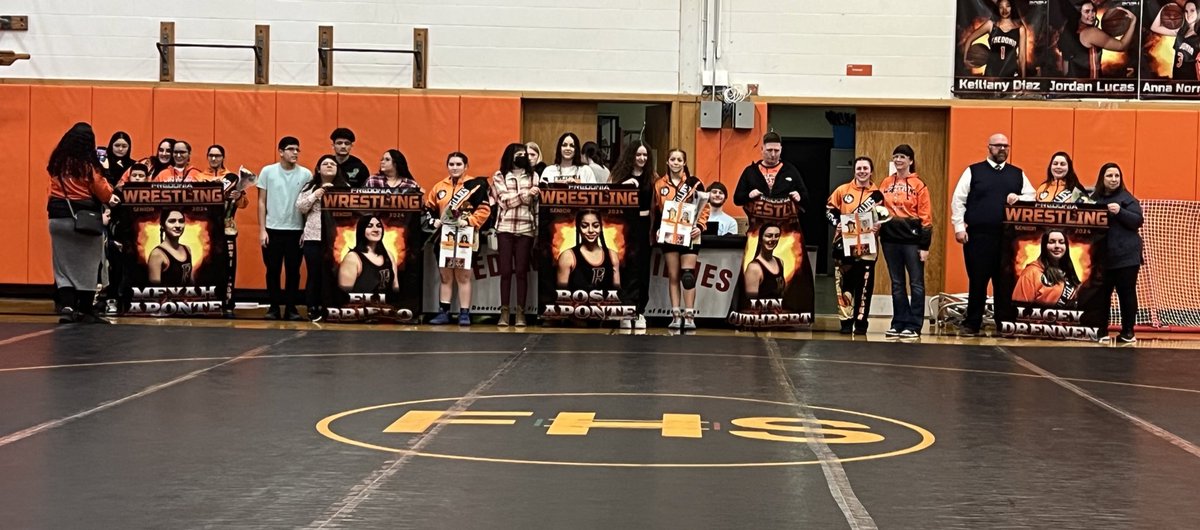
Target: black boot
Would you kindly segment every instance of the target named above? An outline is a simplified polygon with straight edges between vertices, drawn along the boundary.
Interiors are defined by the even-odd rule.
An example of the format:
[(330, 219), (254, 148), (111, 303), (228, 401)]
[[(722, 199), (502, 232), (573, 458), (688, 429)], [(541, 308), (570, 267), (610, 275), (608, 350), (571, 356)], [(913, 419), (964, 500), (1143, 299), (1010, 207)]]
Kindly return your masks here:
[(98, 324), (111, 324), (111, 321), (97, 315), (94, 304), (95, 296), (95, 291), (87, 291), (77, 290), (75, 293), (76, 314), (78, 315), (76, 321), (81, 323)]

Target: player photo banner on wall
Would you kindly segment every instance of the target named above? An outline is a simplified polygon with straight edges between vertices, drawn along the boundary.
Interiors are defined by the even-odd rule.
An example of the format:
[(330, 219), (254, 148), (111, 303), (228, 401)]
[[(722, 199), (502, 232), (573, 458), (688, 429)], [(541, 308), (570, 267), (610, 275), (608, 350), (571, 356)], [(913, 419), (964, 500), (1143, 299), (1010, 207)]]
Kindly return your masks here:
[(758, 199), (750, 202), (745, 208), (749, 222), (746, 245), (727, 321), (738, 328), (792, 328), (810, 326), (813, 320), (814, 300), (813, 274), (807, 255), (796, 203), (789, 200)]
[(1132, 99), (1138, 96), (1142, 35), (1142, 0), (959, 0), (956, 21), (955, 75), (953, 93), (962, 98), (1105, 98)]
[(327, 301), (327, 320), (339, 322), (413, 322), (420, 311), (422, 271), (421, 249), (425, 236), (420, 227), (423, 196), (418, 193), (404, 193), (389, 189), (361, 188), (352, 190), (329, 191), (322, 197), (323, 235), (327, 250), (325, 291), (321, 297)]
[(994, 308), (1002, 321), (1000, 333), (1029, 337), (1096, 341), (1106, 330), (1109, 318), (1107, 301), (1099, 293), (1104, 272), (1102, 259), (1109, 214), (1105, 206), (1086, 204), (1025, 203), (1006, 207), (1005, 235), (1007, 244), (1004, 249), (1002, 273), (1012, 289), (1011, 306)]
[(225, 205), (222, 182), (143, 183), (131, 182), (123, 186), (122, 218), (131, 223), (132, 230), (126, 231), (127, 239), (121, 242), (124, 249), (131, 249), (135, 255), (131, 260), (130, 280), (132, 299), (127, 314), (165, 317), (221, 315), (226, 286), (226, 269), (227, 263), (224, 225)]
[(539, 233), (538, 252), (541, 266), (538, 273), (540, 314), (544, 321), (580, 320), (585, 321), (620, 320), (634, 318), (635, 306), (628, 285), (633, 270), (631, 264), (649, 261), (649, 234), (639, 234), (636, 227), (639, 210), (638, 192), (637, 188), (603, 184), (549, 184), (543, 189), (539, 211)]
[(1197, 66), (1197, 53), (1200, 49), (1200, 0), (1146, 0), (1143, 4), (1143, 17), (1139, 22), (1142, 30), (1140, 95), (1142, 99), (1200, 99), (1200, 84)]

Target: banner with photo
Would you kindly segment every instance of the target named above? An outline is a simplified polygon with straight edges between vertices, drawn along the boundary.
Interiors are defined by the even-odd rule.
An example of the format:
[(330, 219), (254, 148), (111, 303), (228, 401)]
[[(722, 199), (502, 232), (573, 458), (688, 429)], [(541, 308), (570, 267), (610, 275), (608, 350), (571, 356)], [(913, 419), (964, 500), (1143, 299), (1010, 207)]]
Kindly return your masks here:
[(1103, 271), (1104, 236), (1107, 232), (1109, 214), (1105, 206), (1081, 204), (1022, 203), (1006, 207), (1005, 235), (1006, 239), (1002, 273), (1013, 288), (1011, 308), (994, 308), (1003, 321), (1001, 333), (1028, 337), (1095, 341), (1108, 332), (1108, 301), (1098, 292)]
[(814, 301), (814, 289), (812, 267), (807, 255), (797, 204), (789, 200), (760, 199), (749, 202), (745, 208), (749, 222), (746, 245), (738, 272), (734, 295), (729, 310), (727, 322), (741, 328), (791, 328), (811, 325), (813, 321)]
[(227, 286), (226, 275), (227, 260), (224, 224), (225, 206), (222, 182), (195, 182), (161, 183), (131, 182), (124, 185), (122, 207), (126, 209), (132, 228), (123, 245), (134, 250), (136, 258), (132, 263), (129, 282), (132, 287), (132, 300), (127, 314), (132, 315), (181, 317), (199, 315), (220, 316)]
[(1200, 3), (1195, 0), (1143, 0), (1143, 18), (1139, 20), (1142, 30), (1140, 95), (1142, 99), (1200, 99), (1200, 84), (1197, 67), (1197, 53), (1200, 49)]
[[(1143, 0), (957, 0), (953, 94), (963, 98), (1101, 98), (1134, 99), (1138, 97), (1142, 57), (1143, 13)], [(1160, 0), (1144, 0), (1149, 5)]]
[(422, 251), (425, 235), (420, 226), (424, 199), (420, 193), (406, 193), (390, 189), (360, 188), (341, 191), (329, 191), (323, 196), (321, 205), (327, 245), (326, 288), (321, 297), (326, 300), (327, 320), (334, 322), (414, 322), (421, 309)]
[(636, 233), (639, 204), (636, 188), (602, 184), (549, 184), (543, 188), (539, 210), (539, 239), (537, 248), (539, 264), (539, 312), (544, 321), (578, 320), (587, 321), (620, 320), (634, 317), (635, 307), (621, 279), (631, 277), (631, 264), (649, 259), (649, 234)]

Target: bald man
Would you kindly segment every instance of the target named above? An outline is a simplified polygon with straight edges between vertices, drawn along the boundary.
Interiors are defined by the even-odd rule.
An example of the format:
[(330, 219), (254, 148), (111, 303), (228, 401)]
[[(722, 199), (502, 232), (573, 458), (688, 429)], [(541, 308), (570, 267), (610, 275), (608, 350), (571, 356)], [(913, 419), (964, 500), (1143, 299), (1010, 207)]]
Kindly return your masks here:
[(1003, 313), (1010, 305), (1012, 286), (1001, 277), (1002, 236), (1005, 205), (1015, 204), (1018, 200), (1033, 201), (1035, 190), (1021, 168), (1007, 163), (1010, 147), (1008, 138), (1002, 134), (993, 134), (988, 141), (988, 157), (983, 161), (970, 165), (962, 174), (953, 194), (951, 219), (957, 241), (964, 246), (964, 257), (969, 280), (969, 293), (967, 311), (960, 334), (967, 336), (979, 336), (989, 281), (993, 287), (996, 324), (999, 331), (1001, 321), (1011, 319)]

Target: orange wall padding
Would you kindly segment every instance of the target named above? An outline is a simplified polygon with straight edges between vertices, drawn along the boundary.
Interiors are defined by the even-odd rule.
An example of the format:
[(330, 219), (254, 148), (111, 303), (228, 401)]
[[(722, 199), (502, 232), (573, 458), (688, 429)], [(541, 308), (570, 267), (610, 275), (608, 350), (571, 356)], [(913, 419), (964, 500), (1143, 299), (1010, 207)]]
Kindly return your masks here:
[[(742, 172), (748, 165), (762, 158), (761, 138), (769, 129), (767, 103), (755, 103), (755, 125), (753, 129), (698, 129), (696, 136), (696, 153), (689, 153), (689, 165), (697, 177), (706, 183), (722, 182), (729, 188), (732, 195)], [(745, 216), (739, 208), (732, 208), (727, 212), (735, 216)]]
[[(946, 199), (949, 204), (955, 183), (966, 166), (985, 157), (986, 137), (996, 131), (1008, 133), (1012, 144), (1012, 161), (1025, 170), (1027, 176), (1035, 186), (1045, 178), (1046, 167), (1053, 152), (1061, 150), (1072, 154), (1077, 174), (1085, 186), (1095, 186), (1100, 166), (1110, 161), (1118, 163), (1123, 171), (1126, 184), (1139, 199), (1200, 200), (1200, 154), (1196, 145), (1200, 142), (1200, 112), (1188, 109), (1169, 110), (1147, 109), (1140, 110), (1003, 107), (956, 107), (951, 109), (949, 188)], [(945, 268), (947, 292), (966, 292), (967, 282), (961, 247), (954, 240), (950, 223), (948, 219), (940, 222), (945, 228), (948, 244)]]
[[(423, 145), (427, 147), (418, 150), (408, 149), (403, 150), (415, 179), (427, 190), (447, 176), (446, 156), (459, 148), (460, 105), (458, 96), (399, 96), (399, 111), (398, 138), (401, 145)], [(488, 165), (483, 162), (482, 154), (467, 152), (473, 163), (472, 174), (484, 171)], [(519, 132), (504, 141), (519, 141)], [(376, 163), (372, 168), (377, 168), (377, 163), (382, 153), (375, 154)], [(514, 98), (518, 105), (520, 100)]]
[[(41, 177), (44, 171), (30, 172), (30, 87), (0, 85), (0, 144), (0, 166), (3, 172), (7, 202), (0, 210), (0, 222), (6, 229), (0, 231), (0, 248), (5, 249), (0, 254), (0, 283), (23, 284), (28, 282), (28, 272), (30, 268), (28, 253), (31, 224), (44, 228), (45, 222), (30, 223), (37, 217), (45, 218), (45, 207), (30, 200), (31, 195), (41, 195), (44, 184)], [(47, 268), (48, 263), (44, 262), (35, 265), (41, 268)], [(30, 175), (37, 175), (38, 182), (34, 183)]]
[[(78, 120), (92, 123), (100, 146), (118, 129), (132, 134), (134, 158), (152, 155), (160, 138), (170, 136), (189, 141), (193, 147), (193, 166), (207, 167), (206, 148), (216, 142), (226, 147), (229, 170), (243, 165), (254, 171), (278, 161), (277, 142), (284, 135), (296, 136), (301, 142), (300, 164), (311, 169), (320, 155), (332, 152), (329, 134), (338, 125), (352, 128), (358, 138), (353, 152), (374, 172), (384, 150), (397, 147), (407, 156), (413, 174), (427, 188), (445, 176), (445, 155), (460, 149), (471, 157), (471, 174), (490, 175), (495, 171), (503, 148), (510, 142), (520, 141), (521, 105), (519, 97), (415, 95), (134, 87), (48, 86), (0, 85), (0, 157), (11, 202), (0, 211), (0, 221), (10, 228), (0, 235), (5, 251), (0, 259), (0, 284), (53, 284), (45, 209), (48, 183), (44, 168), (50, 153), (65, 131)], [(259, 289), (264, 288), (264, 268), (258, 246), (257, 192), (251, 189), (249, 206), (240, 212), (238, 288)]]
[[(1137, 176), (1133, 191), (1139, 199), (1175, 199), (1196, 200), (1197, 184), (1195, 178), (1178, 178), (1197, 174), (1197, 145), (1199, 141), (1197, 112), (1189, 110), (1139, 110), (1136, 116), (1135, 165)], [(1085, 182), (1092, 185), (1098, 173), (1092, 173)], [(1132, 170), (1124, 167), (1126, 174)]]

